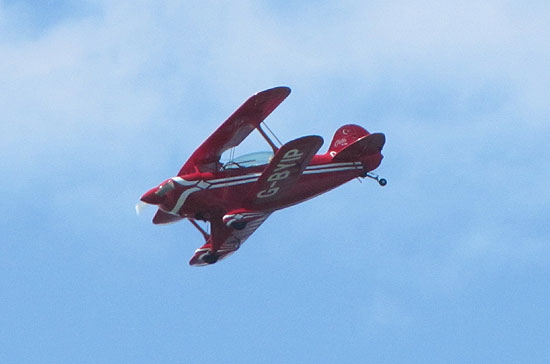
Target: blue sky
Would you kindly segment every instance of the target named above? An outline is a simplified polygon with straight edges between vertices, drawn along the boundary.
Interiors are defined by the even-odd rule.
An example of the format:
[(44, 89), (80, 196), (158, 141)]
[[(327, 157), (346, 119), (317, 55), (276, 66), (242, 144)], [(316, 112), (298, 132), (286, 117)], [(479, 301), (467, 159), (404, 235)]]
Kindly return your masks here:
[[(125, 1), (52, 2), (0, 1), (0, 164), (1, 170), (0, 319), (0, 363), (190, 363), (402, 363), (547, 363), (550, 358), (550, 247), (549, 147), (550, 7), (547, 2), (471, 1), (370, 2), (324, 1), (282, 6), (276, 1), (187, 2)], [(383, 163), (377, 171), (390, 181), (384, 189), (372, 182), (352, 182), (311, 201), (272, 215), (235, 255), (211, 267), (193, 268), (186, 265), (194, 250), (202, 244), (201, 236), (187, 222), (161, 227), (150, 224), (152, 209), (138, 218), (133, 207), (143, 192), (177, 172), (190, 153), (252, 93), (278, 85), (289, 85), (294, 92), (267, 120), (283, 142), (307, 134), (322, 135), (328, 144), (335, 130), (344, 123), (356, 123), (387, 136)], [(261, 148), (254, 140), (247, 147)]]

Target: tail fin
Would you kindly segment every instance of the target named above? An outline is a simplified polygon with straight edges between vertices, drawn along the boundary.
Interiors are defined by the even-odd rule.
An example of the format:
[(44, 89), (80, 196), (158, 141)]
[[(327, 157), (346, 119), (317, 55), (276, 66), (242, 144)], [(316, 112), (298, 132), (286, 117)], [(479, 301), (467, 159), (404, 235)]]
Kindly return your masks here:
[(350, 145), (355, 141), (360, 138), (366, 136), (370, 134), (369, 132), (360, 126), (352, 124), (348, 124), (341, 127), (335, 132), (333, 139), (331, 143), (328, 151), (333, 157), (346, 147)]

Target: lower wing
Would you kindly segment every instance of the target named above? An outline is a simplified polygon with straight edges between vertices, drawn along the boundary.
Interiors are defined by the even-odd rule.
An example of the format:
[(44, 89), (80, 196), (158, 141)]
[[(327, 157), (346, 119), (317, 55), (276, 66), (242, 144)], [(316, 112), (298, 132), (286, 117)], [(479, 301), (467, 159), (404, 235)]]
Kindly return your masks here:
[(196, 250), (189, 263), (191, 266), (202, 266), (212, 264), (230, 255), (240, 248), (240, 247), (269, 216), (271, 212), (258, 212), (241, 210), (239, 211), (231, 212), (222, 217), (211, 220), (211, 233), (208, 237), (206, 242), (203, 246)]

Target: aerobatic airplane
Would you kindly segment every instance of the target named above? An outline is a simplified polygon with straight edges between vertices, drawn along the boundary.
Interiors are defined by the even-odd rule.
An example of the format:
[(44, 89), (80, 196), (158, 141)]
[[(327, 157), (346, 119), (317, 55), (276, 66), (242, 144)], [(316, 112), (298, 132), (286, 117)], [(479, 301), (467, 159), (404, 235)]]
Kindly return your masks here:
[[(381, 133), (370, 133), (360, 126), (351, 124), (340, 127), (336, 132), (326, 153), (316, 154), (324, 142), (320, 136), (310, 135), (293, 140), (279, 147), (272, 141), (261, 126), (264, 120), (292, 91), (287, 87), (277, 87), (254, 94), (240, 107), (209, 137), (199, 147), (186, 162), (175, 177), (169, 178), (140, 197), (143, 203), (159, 206), (153, 220), (153, 224), (168, 224), (187, 218), (202, 234), (206, 243), (196, 251), (188, 264), (195, 266), (213, 264), (236, 251), (253, 232), (275, 211), (304, 201), (321, 194), (357, 177), (367, 177), (377, 180), (382, 187), (386, 184), (386, 180), (370, 172), (379, 166), (383, 157), (381, 151), (385, 142), (385, 136)], [(247, 154), (224, 163), (220, 163), (221, 155), (226, 151), (237, 146), (254, 130), (259, 131), (273, 151)], [(200, 220), (210, 223), (210, 234), (205, 231), (195, 220)]]

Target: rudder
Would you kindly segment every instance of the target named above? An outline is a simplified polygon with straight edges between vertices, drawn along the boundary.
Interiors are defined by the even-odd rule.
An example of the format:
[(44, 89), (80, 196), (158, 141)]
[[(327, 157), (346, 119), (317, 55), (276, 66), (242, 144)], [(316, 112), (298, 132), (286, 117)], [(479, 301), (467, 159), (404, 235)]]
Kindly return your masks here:
[(328, 151), (333, 158), (336, 155), (342, 150), (360, 138), (366, 136), (370, 134), (368, 131), (360, 126), (353, 124), (348, 124), (339, 128), (335, 133), (333, 139), (331, 143)]

